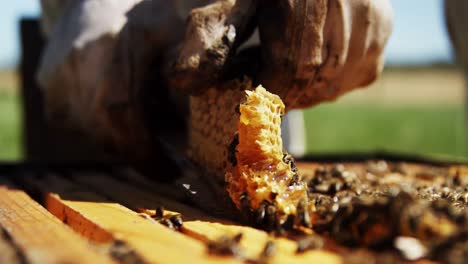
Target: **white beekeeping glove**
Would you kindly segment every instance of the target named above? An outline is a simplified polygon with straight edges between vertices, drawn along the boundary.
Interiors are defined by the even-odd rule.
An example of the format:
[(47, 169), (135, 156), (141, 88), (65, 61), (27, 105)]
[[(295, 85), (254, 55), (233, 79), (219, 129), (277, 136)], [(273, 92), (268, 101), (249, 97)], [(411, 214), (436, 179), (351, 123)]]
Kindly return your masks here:
[(393, 11), (388, 0), (301, 0), (297, 1), (279, 0), (272, 1), (261, 1), (262, 5), (259, 9), (259, 26), (262, 45), (262, 66), (260, 80), (271, 91), (280, 95), (285, 102), (288, 109), (308, 107), (324, 101), (333, 100), (338, 96), (350, 90), (370, 84), (379, 76), (383, 67), (383, 51), (392, 30)]
[[(45, 19), (45, 31), (50, 32), (47, 45), (39, 71), (38, 78), (45, 94), (47, 113), (52, 123), (68, 123), (81, 128), (124, 152), (138, 152), (143, 156), (148, 155), (144, 152), (150, 148), (155, 129), (148, 127), (162, 122), (155, 115), (167, 109), (168, 95), (176, 91), (194, 94), (232, 78), (245, 74), (282, 98), (288, 109), (307, 107), (336, 97), (352, 89), (366, 85), (376, 79), (382, 69), (384, 47), (392, 29), (392, 10), (388, 0), (300, 0), (296, 1), (278, 0), (216, 0), (181, 0), (177, 1), (149, 0), (83, 0), (73, 1), (65, 8), (53, 5)], [(237, 52), (238, 47), (247, 40), (257, 26), (260, 33), (260, 42), (256, 52)]]

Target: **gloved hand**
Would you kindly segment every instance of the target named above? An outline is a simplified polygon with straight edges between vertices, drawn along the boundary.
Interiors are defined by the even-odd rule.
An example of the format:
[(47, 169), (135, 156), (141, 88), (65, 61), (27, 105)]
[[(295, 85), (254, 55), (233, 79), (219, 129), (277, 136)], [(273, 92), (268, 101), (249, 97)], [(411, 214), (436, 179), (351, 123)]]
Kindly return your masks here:
[(337, 0), (262, 0), (258, 1), (240, 0), (220, 0), (210, 5), (193, 10), (189, 19), (185, 37), (178, 51), (178, 56), (172, 67), (173, 72), (169, 76), (176, 76), (171, 82), (172, 86), (195, 94), (226, 76), (226, 72), (233, 71), (233, 65), (242, 60), (236, 50), (252, 32), (257, 22), (260, 35), (260, 42), (257, 55), (250, 53), (241, 68), (248, 69), (253, 64), (257, 65), (253, 72), (249, 72), (256, 81), (281, 97), (289, 109), (308, 107), (323, 101), (331, 100), (350, 90), (370, 84), (378, 77), (383, 67), (383, 50), (392, 30), (393, 13), (389, 0), (355, 0), (351, 1)]
[[(38, 76), (45, 95), (49, 118), (73, 124), (127, 153), (139, 153), (135, 157), (148, 157), (154, 137), (164, 129), (158, 120), (172, 116), (183, 116), (184, 96), (178, 95), (196, 94), (234, 77), (248, 76), (283, 98), (288, 109), (307, 107), (326, 100), (331, 100), (349, 90), (366, 85), (376, 79), (382, 69), (384, 47), (392, 29), (392, 10), (388, 0), (296, 0), (216, 0), (143, 1), (139, 0), (83, 0), (85, 1), (63, 1), (69, 5), (65, 9), (54, 6), (53, 10), (65, 10), (60, 14), (49, 14), (44, 8), (44, 18), (51, 18), (47, 20), (48, 44), (41, 63)], [(252, 34), (258, 26), (261, 40), (254, 49), (239, 52), (239, 48)], [(42, 0), (43, 3), (56, 0)]]
[(370, 84), (379, 76), (383, 67), (383, 54), (385, 45), (392, 30), (392, 9), (388, 0), (355, 0), (351, 1), (343, 0), (283, 1), (279, 0), (274, 4), (264, 1), (259, 14), (259, 27), (263, 46), (262, 51), (263, 66), (260, 79), (271, 91), (280, 94), (289, 107), (300, 108), (308, 107), (324, 101), (330, 100), (350, 90)]

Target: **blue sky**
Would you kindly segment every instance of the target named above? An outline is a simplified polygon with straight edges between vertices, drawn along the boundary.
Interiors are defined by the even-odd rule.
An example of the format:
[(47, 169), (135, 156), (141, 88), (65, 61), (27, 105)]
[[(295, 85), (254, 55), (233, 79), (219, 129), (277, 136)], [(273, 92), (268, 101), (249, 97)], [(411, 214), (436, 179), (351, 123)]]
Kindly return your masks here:
[(19, 47), (18, 24), (18, 19), (22, 16), (38, 16), (40, 9), (39, 0), (3, 0), (0, 4), (0, 67), (15, 66), (19, 57)]
[[(442, 0), (391, 0), (393, 6), (395, 11), (395, 22), (394, 31), (389, 41), (386, 51), (387, 62), (394, 64), (423, 64), (438, 61), (451, 62), (451, 48), (447, 38), (443, 17)], [(19, 56), (18, 19), (22, 16), (38, 16), (40, 9), (39, 4), (39, 0), (4, 0), (0, 5), (0, 67), (16, 66)]]
[(394, 30), (390, 38), (386, 51), (387, 62), (396, 63), (430, 63), (436, 61), (452, 61), (452, 52), (450, 43), (447, 34), (444, 21), (443, 0), (391, 0), (395, 13), (394, 26)]

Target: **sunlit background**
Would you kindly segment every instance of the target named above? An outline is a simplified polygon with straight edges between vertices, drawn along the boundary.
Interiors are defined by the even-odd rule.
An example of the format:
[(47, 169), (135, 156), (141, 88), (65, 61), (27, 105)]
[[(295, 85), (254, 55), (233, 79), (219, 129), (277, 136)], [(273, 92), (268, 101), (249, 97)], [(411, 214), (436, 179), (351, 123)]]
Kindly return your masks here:
[[(380, 79), (370, 87), (352, 92), (332, 103), (327, 103), (305, 111), (307, 134), (307, 151), (311, 153), (340, 153), (376, 151), (383, 150), (397, 153), (435, 155), (454, 157), (468, 157), (468, 151), (464, 126), (464, 89), (463, 76), (453, 63), (451, 47), (446, 33), (441, 0), (392, 0), (395, 13), (394, 31), (386, 50), (386, 67)], [(20, 0), (16, 1), (3, 1), (0, 5), (0, 160), (17, 160), (23, 157), (21, 137), (22, 133), (21, 109), (16, 71), (20, 54), (18, 23), (21, 17), (37, 17), (40, 12), (39, 0)]]

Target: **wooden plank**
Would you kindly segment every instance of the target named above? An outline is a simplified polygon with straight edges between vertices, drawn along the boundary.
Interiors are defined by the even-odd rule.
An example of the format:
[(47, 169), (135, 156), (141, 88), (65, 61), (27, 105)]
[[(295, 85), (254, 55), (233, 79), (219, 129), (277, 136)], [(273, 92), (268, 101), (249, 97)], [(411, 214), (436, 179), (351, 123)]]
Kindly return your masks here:
[(176, 185), (172, 182), (164, 183), (156, 182), (144, 175), (138, 172), (131, 168), (123, 168), (121, 169), (117, 169), (112, 175), (114, 179), (117, 178), (122, 181), (130, 183), (139, 189), (151, 192), (156, 193), (161, 196), (175, 200), (180, 200), (184, 199), (184, 192), (179, 191)]
[(0, 188), (0, 224), (8, 234), (15, 245), (20, 248), (27, 260), (32, 263), (114, 263), (111, 259), (92, 250), (91, 245), (85, 240), (66, 226), (44, 208), (32, 199), (23, 191), (15, 188), (12, 184), (2, 180)]
[[(204, 218), (198, 220), (194, 220), (198, 215), (191, 215), (194, 209), (189, 209), (177, 202), (168, 199), (156, 201), (170, 208), (177, 211), (182, 214), (185, 220), (182, 230), (184, 234), (204, 242), (212, 241), (224, 235), (228, 235), (233, 236), (239, 233), (243, 233), (244, 237), (241, 243), (245, 251), (247, 258), (253, 259), (257, 259), (268, 240), (273, 240), (279, 249), (277, 254), (271, 259), (272, 263), (310, 262), (315, 261), (321, 261), (324, 263), (341, 263), (341, 258), (335, 254), (321, 250), (309, 251), (303, 254), (297, 255), (295, 251), (297, 247), (296, 242), (282, 238), (273, 238), (263, 231), (249, 227), (237, 225), (233, 223), (212, 218), (208, 220)], [(155, 202), (154, 199), (155, 194), (151, 194), (140, 190), (130, 185), (119, 182), (106, 175), (100, 174), (79, 174), (72, 178), (78, 181), (86, 184), (90, 187), (96, 189), (101, 188), (101, 191), (108, 197), (121, 201), (130, 207), (148, 208), (144, 206), (153, 206)], [(107, 186), (102, 190), (101, 186)], [(186, 221), (191, 218), (193, 221)]]
[[(27, 180), (46, 194), (46, 206), (52, 214), (65, 221), (76, 231), (98, 242), (109, 242), (117, 240), (126, 242), (143, 260), (149, 263), (183, 263), (187, 262), (206, 263), (233, 263), (233, 259), (210, 256), (207, 253), (205, 245), (201, 242), (169, 229), (153, 221), (149, 221), (140, 216), (135, 212), (117, 203), (105, 202), (105, 199), (95, 194), (90, 194), (85, 187), (76, 184), (56, 175), (47, 175), (39, 181)], [(73, 199), (65, 198), (63, 197), (73, 197)], [(89, 198), (94, 197), (95, 201)]]
[[(192, 167), (191, 164), (184, 164), (184, 167), (180, 176), (172, 182), (166, 183), (157, 182), (151, 179), (151, 175), (145, 176), (131, 169), (123, 169), (117, 170), (112, 176), (116, 176), (124, 182), (129, 182), (140, 190), (144, 190), (158, 195), (167, 198), (178, 201), (189, 201), (204, 212), (208, 212), (211, 217), (225, 218), (223, 219), (230, 218), (226, 212), (228, 210), (222, 200), (219, 200), (221, 195), (213, 190), (212, 182), (207, 181), (202, 174), (196, 167)], [(218, 201), (216, 204), (212, 201)], [(224, 200), (227, 196), (223, 198)]]
[[(80, 173), (73, 176), (74, 180), (87, 186), (136, 211), (140, 209), (154, 209), (158, 206), (163, 206), (165, 209), (183, 214), (185, 220), (197, 220), (212, 221), (228, 223), (233, 223), (227, 220), (224, 220), (213, 217), (197, 209), (173, 200), (159, 195), (156, 193), (151, 193), (135, 186), (130, 182), (123, 182), (102, 173)], [(106, 186), (106, 188), (102, 188), (102, 186)]]
[(199, 221), (184, 222), (183, 232), (191, 236), (208, 241), (213, 241), (224, 235), (233, 236), (242, 232), (243, 237), (240, 243), (241, 246), (244, 250), (247, 258), (254, 259), (258, 259), (265, 245), (268, 241), (273, 241), (277, 250), (275, 254), (269, 258), (269, 263), (343, 263), (343, 259), (335, 253), (329, 252), (322, 250), (310, 250), (300, 254), (296, 254), (297, 243), (285, 238), (272, 237), (265, 232), (251, 227), (235, 225), (229, 225), (218, 223), (214, 223)]
[(24, 256), (19, 251), (8, 236), (3, 230), (0, 230), (0, 263), (18, 264), (23, 263), (24, 263)]

